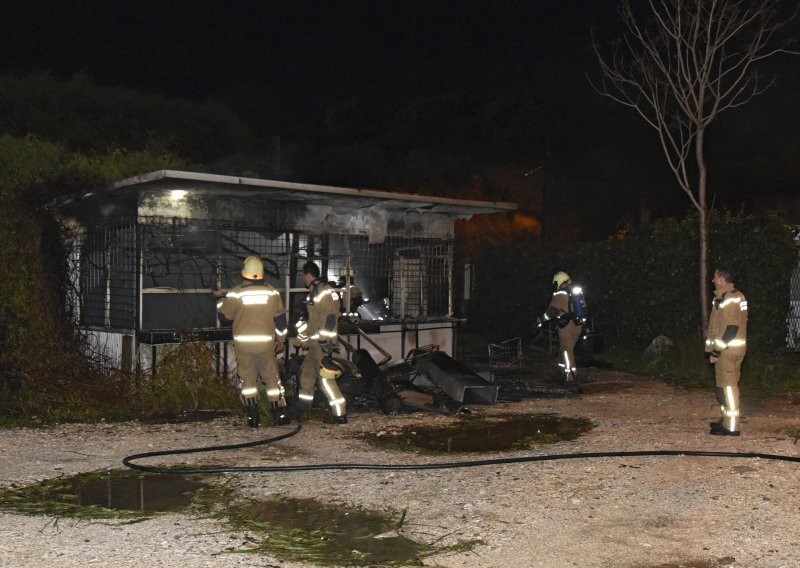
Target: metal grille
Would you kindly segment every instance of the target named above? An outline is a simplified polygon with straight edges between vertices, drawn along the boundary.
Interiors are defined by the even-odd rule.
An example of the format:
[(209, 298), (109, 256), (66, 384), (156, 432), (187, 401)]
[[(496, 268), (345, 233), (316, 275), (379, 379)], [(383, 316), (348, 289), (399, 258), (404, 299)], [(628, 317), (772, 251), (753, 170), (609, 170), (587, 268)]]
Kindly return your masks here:
[(168, 225), (152, 223), (142, 224), (142, 309), (140, 326), (143, 330), (212, 328), (218, 326), (214, 301), (209, 294), (210, 289), (217, 286), (227, 290), (242, 282), (241, 271), (243, 259), (255, 254), (264, 260), (266, 281), (278, 289), (285, 288), (285, 269), (287, 254), (287, 234), (261, 232), (249, 229), (217, 228), (211, 224), (179, 219)]
[(386, 296), (392, 313), (401, 318), (425, 318), (452, 314), (452, 267), (453, 241), (446, 240), (400, 237), (389, 237), (382, 244), (369, 244), (366, 237), (350, 237), (349, 250), (358, 273), (365, 280), (382, 281), (386, 283)]
[(72, 281), (79, 282), (79, 291), (74, 295), (79, 299), (78, 319), (81, 323), (109, 328), (132, 328), (135, 321), (136, 291), (136, 252), (135, 225), (131, 224), (114, 227), (103, 227), (80, 235), (73, 241), (75, 250), (71, 256), (75, 266), (80, 267), (80, 275)]
[(521, 337), (517, 337), (497, 343), (492, 343), (488, 344), (488, 353), (489, 359), (492, 365), (502, 370), (512, 370), (518, 372), (522, 371), (523, 358)]
[(358, 311), (364, 319), (415, 319), (420, 321), (452, 314), (452, 266), (453, 240), (389, 236), (380, 244), (369, 243), (368, 237), (348, 235), (317, 235), (287, 232), (272, 232), (218, 225), (212, 222), (187, 219), (143, 218), (140, 222), (88, 230), (73, 238), (72, 265), (80, 273), (73, 276), (74, 298), (80, 306), (76, 320), (90, 327), (135, 330), (170, 330), (183, 331), (218, 327), (214, 300), (208, 292), (213, 286), (229, 289), (241, 282), (241, 263), (248, 255), (259, 255), (265, 262), (266, 281), (286, 294), (288, 309), (297, 308), (306, 295), (300, 268), (310, 259), (320, 266), (323, 279), (344, 286), (348, 266), (356, 271), (350, 282), (359, 287), (368, 303), (386, 310)]
[[(800, 352), (800, 257), (792, 275), (790, 282), (790, 308), (787, 317), (787, 348), (796, 352)], [(795, 241), (800, 248), (800, 227), (798, 227), (798, 232)]]

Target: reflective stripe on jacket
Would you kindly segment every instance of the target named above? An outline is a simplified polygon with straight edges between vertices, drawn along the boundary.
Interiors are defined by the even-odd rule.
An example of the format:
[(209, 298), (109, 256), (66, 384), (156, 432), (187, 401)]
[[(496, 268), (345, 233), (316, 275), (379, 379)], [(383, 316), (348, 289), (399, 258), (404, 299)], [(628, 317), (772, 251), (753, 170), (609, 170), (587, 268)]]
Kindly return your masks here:
[(233, 333), (235, 341), (249, 343), (270, 342), (286, 336), (285, 323), (280, 329), (276, 329), (276, 319), (285, 319), (285, 313), (284, 304), (279, 292), (268, 284), (245, 281), (228, 292), (225, 297), (220, 299), (217, 304), (217, 311), (227, 319), (233, 321)]
[(740, 291), (736, 290), (732, 284), (728, 284), (716, 291), (711, 310), (709, 321), (708, 333), (705, 345), (705, 351), (721, 353), (726, 350), (730, 355), (744, 356), (746, 352), (746, 346), (748, 307), (746, 298)]
[(322, 341), (335, 341), (338, 336), (338, 318), (340, 311), (340, 300), (338, 292), (328, 284), (317, 281), (312, 284), (307, 297), (308, 319), (306, 333), (310, 339), (316, 339)]

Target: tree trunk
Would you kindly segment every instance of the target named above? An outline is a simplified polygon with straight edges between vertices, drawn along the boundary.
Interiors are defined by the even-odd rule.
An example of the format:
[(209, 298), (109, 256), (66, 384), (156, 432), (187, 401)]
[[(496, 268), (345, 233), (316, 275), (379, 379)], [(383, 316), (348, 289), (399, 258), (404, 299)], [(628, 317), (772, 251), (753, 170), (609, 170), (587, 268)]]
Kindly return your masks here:
[(699, 282), (701, 318), (701, 336), (705, 337), (707, 333), (710, 301), (708, 279), (709, 245), (709, 232), (710, 212), (707, 205), (707, 168), (704, 157), (704, 128), (699, 127), (695, 141), (695, 155), (698, 168), (698, 187), (700, 256), (699, 257)]

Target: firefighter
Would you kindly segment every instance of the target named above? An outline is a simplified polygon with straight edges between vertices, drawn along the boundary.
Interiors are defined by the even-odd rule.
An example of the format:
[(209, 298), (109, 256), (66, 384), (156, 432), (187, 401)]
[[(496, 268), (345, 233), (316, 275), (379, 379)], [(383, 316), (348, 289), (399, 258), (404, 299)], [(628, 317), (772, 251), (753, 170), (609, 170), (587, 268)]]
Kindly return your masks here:
[(586, 322), (585, 314), (578, 314), (575, 309), (576, 305), (585, 307), (582, 297), (582, 293), (579, 287), (573, 287), (570, 277), (566, 272), (560, 271), (555, 273), (552, 283), (554, 291), (549, 306), (543, 315), (539, 318), (539, 325), (549, 321), (555, 321), (558, 327), (560, 380), (572, 386), (576, 385), (577, 375), (577, 369), (574, 352), (575, 345), (583, 333), (583, 328)]
[(705, 345), (705, 352), (709, 354), (709, 359), (715, 369), (716, 397), (721, 406), (721, 417), (719, 421), (711, 423), (710, 434), (722, 436), (740, 436), (739, 382), (740, 378), (740, 369), (746, 350), (747, 301), (744, 295), (734, 287), (734, 276), (731, 270), (724, 268), (717, 268), (712, 279), (715, 289), (709, 321), (708, 333)]
[(276, 354), (283, 351), (283, 342), (287, 334), (287, 320), (283, 301), (278, 291), (264, 281), (264, 264), (258, 256), (249, 256), (244, 261), (242, 271), (243, 282), (225, 293), (217, 287), (211, 290), (212, 295), (218, 299), (217, 310), (224, 318), (233, 322), (233, 340), (238, 372), (241, 380), (241, 399), (246, 408), (249, 427), (258, 428), (260, 424), (260, 416), (258, 404), (258, 376), (266, 384), (266, 394), (271, 410), (273, 425), (281, 425), (290, 423), (287, 413), (284, 393), (279, 374)]
[(330, 285), (321, 281), (319, 268), (314, 262), (308, 262), (302, 267), (304, 283), (308, 291), (305, 303), (307, 310), (307, 320), (301, 319), (297, 324), (297, 337), (294, 345), (307, 351), (302, 366), (296, 411), (298, 419), (311, 408), (314, 397), (314, 389), (318, 380), (321, 389), (329, 403), (331, 422), (338, 424), (347, 424), (346, 403), (336, 382), (342, 372), (332, 359), (333, 348), (338, 338), (338, 319), (340, 312), (340, 300), (338, 292)]
[[(357, 308), (365, 302), (362, 290), (355, 284), (356, 270), (347, 264), (342, 270), (340, 274), (339, 280), (334, 283), (335, 287), (340, 290), (341, 307), (343, 312), (346, 317), (354, 317), (358, 316)], [(349, 301), (349, 311), (347, 305)]]

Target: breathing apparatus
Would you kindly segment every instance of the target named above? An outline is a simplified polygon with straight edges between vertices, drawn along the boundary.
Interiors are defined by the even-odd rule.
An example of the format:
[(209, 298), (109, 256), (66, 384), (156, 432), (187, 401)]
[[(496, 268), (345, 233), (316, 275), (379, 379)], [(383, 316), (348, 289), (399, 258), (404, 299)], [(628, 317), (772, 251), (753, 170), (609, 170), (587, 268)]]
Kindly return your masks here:
[(579, 325), (585, 325), (588, 320), (588, 308), (583, 293), (582, 287), (578, 285), (575, 285), (570, 287), (568, 291), (570, 299), (570, 306), (574, 316), (574, 321)]

